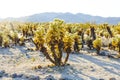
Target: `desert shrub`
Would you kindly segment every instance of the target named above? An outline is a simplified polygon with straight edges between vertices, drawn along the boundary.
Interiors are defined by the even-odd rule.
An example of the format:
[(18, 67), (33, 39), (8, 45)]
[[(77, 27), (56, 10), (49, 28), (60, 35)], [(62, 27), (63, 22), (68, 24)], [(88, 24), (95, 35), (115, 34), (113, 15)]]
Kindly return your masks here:
[(92, 39), (95, 40), (96, 38), (95, 30), (94, 26), (92, 26), (90, 27), (91, 35)]
[(3, 37), (3, 44), (4, 48), (5, 48), (9, 47), (10, 41), (9, 43), (9, 39), (5, 34)]
[(106, 27), (106, 28), (111, 38), (112, 36), (113, 38), (113, 34), (109, 26)]
[[(66, 64), (67, 60), (68, 62), (69, 55), (72, 51), (72, 49), (74, 41), (72, 33), (69, 33), (67, 30), (65, 33), (65, 29), (63, 25), (64, 25), (64, 21), (57, 19), (54, 20), (54, 21), (49, 24), (49, 28), (46, 30), (43, 26), (39, 27), (38, 31), (35, 32), (35, 35), (33, 39), (33, 43), (35, 44), (37, 49), (41, 51), (46, 57), (50, 61), (55, 65), (59, 66), (65, 64)], [(63, 54), (63, 50), (66, 54), (66, 56), (63, 62), (63, 59), (62, 61)]]
[(118, 39), (117, 45), (119, 53), (120, 55), (120, 36)]
[(12, 40), (13, 44), (17, 45), (18, 42), (19, 44), (19, 40), (18, 33), (14, 31), (15, 32), (11, 31), (9, 35), (8, 33), (8, 37)]
[(112, 49), (116, 50), (115, 49), (117, 46), (117, 42), (118, 44), (117, 38), (112, 38), (112, 43), (111, 41)]
[(93, 40), (88, 36), (86, 39), (86, 43), (90, 50), (93, 48)]
[(19, 44), (20, 46), (24, 46), (25, 44), (25, 38), (23, 36), (19, 38)]
[(74, 42), (74, 39), (72, 37), (73, 35), (67, 32), (67, 34), (66, 32), (64, 38), (63, 36), (63, 40), (64, 46), (63, 47), (64, 51), (68, 54), (67, 55), (65, 59), (64, 64), (67, 62), (69, 55), (72, 51), (73, 45), (73, 44), (76, 45), (76, 49), (75, 47), (74, 49), (79, 52), (79, 44), (77, 40), (78, 40), (76, 36), (76, 42), (75, 40), (76, 44), (72, 43)]
[(111, 45), (115, 51), (116, 48), (117, 50), (118, 48), (119, 54), (120, 52), (120, 37), (114, 37), (112, 40), (112, 45)]
[(41, 27), (35, 32), (34, 38), (32, 40), (36, 47), (36, 50), (40, 50), (41, 45), (44, 45), (45, 40), (44, 39), (44, 35), (45, 37), (44, 32), (45, 34), (45, 29)]
[(3, 40), (3, 36), (1, 32), (0, 33), (0, 46), (2, 46)]
[(74, 41), (74, 51), (79, 53), (80, 49), (81, 49), (83, 44), (82, 43), (81, 37), (77, 34), (75, 34), (73, 35)]
[(97, 50), (97, 54), (101, 53), (100, 52), (100, 48), (101, 50), (102, 43), (100, 38), (97, 38), (97, 39), (93, 41), (93, 47)]

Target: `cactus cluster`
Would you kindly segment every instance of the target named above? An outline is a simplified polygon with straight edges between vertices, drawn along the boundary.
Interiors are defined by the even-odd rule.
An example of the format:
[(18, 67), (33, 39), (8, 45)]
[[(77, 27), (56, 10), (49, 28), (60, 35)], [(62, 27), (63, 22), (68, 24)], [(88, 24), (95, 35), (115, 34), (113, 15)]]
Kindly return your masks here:
[[(120, 25), (99, 24), (91, 23), (66, 23), (62, 20), (58, 19), (53, 20), (55, 21), (44, 23), (30, 23), (32, 22), (24, 23), (17, 23), (19, 24), (8, 23), (0, 26), (0, 47), (6, 47), (4, 48), (10, 47), (11, 43), (12, 44), (16, 46), (18, 45), (22, 46), (25, 45), (26, 40), (31, 42), (31, 39), (34, 44), (35, 44), (36, 50), (38, 50), (42, 52), (46, 57), (49, 60), (55, 65), (60, 66), (66, 64), (68, 60), (69, 56), (71, 52), (79, 53), (81, 49), (84, 49), (84, 45), (88, 47), (91, 51), (92, 50), (96, 49), (97, 52), (95, 53), (99, 54), (101, 49), (101, 47), (108, 47), (119, 52), (117, 53), (120, 53)], [(63, 59), (63, 53), (66, 53), (66, 55)], [(104, 42), (107, 41), (109, 42)]]

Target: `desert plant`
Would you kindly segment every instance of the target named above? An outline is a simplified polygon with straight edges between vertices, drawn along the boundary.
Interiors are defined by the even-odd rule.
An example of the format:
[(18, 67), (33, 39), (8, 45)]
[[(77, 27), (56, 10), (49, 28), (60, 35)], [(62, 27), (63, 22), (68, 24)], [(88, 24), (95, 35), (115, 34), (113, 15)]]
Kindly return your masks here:
[(81, 40), (79, 35), (78, 34), (74, 34), (73, 39), (74, 37), (74, 51), (79, 53), (80, 49), (84, 47), (82, 47), (83, 44)]
[(93, 41), (93, 47), (97, 50), (97, 54), (101, 53), (100, 52), (100, 48), (101, 50), (102, 43), (100, 38), (97, 38), (97, 39)]
[(111, 30), (109, 26), (106, 27), (108, 32), (111, 38), (112, 37), (113, 37), (112, 31)]
[(120, 55), (120, 38), (118, 38), (118, 40), (117, 44), (119, 51), (118, 49)]
[(3, 37), (1, 31), (0, 33), (0, 46), (2, 46), (3, 41)]
[(20, 46), (24, 46), (25, 45), (24, 41), (25, 43), (25, 38), (23, 36), (19, 38), (19, 44)]
[(9, 46), (9, 39), (6, 35), (4, 36), (3, 37), (3, 44), (4, 48), (10, 47)]
[(117, 42), (118, 44), (117, 38), (112, 38), (112, 40), (111, 45), (113, 50), (115, 50), (116, 46), (117, 48)]
[[(64, 48), (64, 50), (67, 54), (66, 58), (65, 59), (64, 64), (68, 61), (69, 55), (72, 51), (72, 50), (74, 39), (73, 39), (71, 34), (70, 33), (66, 33), (63, 39), (64, 46), (63, 50)], [(79, 44), (77, 40), (78, 40), (77, 37), (75, 37), (76, 41), (74, 42), (76, 42), (75, 46), (76, 46), (75, 50), (79, 52), (79, 45), (78, 47)]]
[(13, 44), (17, 45), (17, 43), (19, 43), (18, 33), (14, 31), (15, 32), (12, 31), (9, 35), (8, 33), (8, 37), (12, 40)]
[(94, 41), (96, 38), (95, 29), (92, 25), (90, 28), (91, 32), (91, 36)]
[(21, 29), (23, 37), (26, 37), (27, 39), (28, 33), (28, 29), (29, 31), (28, 25), (24, 24), (23, 25), (19, 25)]
[(90, 50), (93, 48), (93, 40), (88, 36), (86, 40), (86, 43)]
[(32, 41), (35, 45), (36, 46), (36, 50), (40, 50), (41, 45), (43, 45), (45, 41), (44, 38), (45, 34), (44, 36), (45, 31), (44, 28), (41, 27), (35, 32), (34, 37), (32, 40)]
[[(34, 35), (33, 41), (37, 48), (38, 49), (45, 55), (47, 59), (55, 65), (58, 66), (62, 66), (60, 65), (66, 64), (67, 60), (68, 62), (69, 55), (72, 50), (74, 39), (72, 38), (72, 34), (68, 32), (65, 33), (65, 29), (63, 25), (64, 25), (64, 21), (57, 19), (54, 20), (54, 21), (49, 24), (49, 27), (46, 31), (45, 27), (41, 26), (42, 27), (39, 27), (38, 31), (35, 32), (35, 37)], [(66, 56), (64, 61), (62, 61), (63, 51), (63, 49), (65, 53), (66, 51)]]
[(78, 35), (80, 35), (82, 40), (82, 48), (84, 48), (84, 42), (85, 44), (84, 35), (84, 30), (82, 29), (78, 31)]
[(112, 40), (112, 45), (110, 46), (112, 46), (114, 50), (115, 50), (117, 47), (120, 54), (120, 37), (114, 37)]

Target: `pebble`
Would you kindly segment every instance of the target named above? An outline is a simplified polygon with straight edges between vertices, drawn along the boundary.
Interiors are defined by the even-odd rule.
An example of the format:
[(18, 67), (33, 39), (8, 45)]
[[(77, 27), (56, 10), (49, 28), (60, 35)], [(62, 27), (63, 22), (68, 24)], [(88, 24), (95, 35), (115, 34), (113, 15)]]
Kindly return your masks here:
[(17, 77), (21, 77), (25, 74), (18, 74)]
[(102, 51), (98, 54), (102, 56), (108, 56), (110, 54), (108, 52)]
[(28, 80), (40, 80), (39, 76), (36, 76), (33, 75), (29, 76)]
[(13, 78), (17, 78), (18, 77), (16, 73), (14, 73), (10, 76)]
[(71, 80), (73, 79), (63, 78), (58, 79), (61, 80)]
[(51, 75), (49, 75), (45, 77), (45, 80), (57, 80)]
[(115, 78), (111, 78), (108, 80), (117, 80)]
[(105, 80), (103, 79), (98, 79), (101, 80)]
[(3, 77), (5, 73), (5, 71), (4, 70), (0, 70), (0, 77)]

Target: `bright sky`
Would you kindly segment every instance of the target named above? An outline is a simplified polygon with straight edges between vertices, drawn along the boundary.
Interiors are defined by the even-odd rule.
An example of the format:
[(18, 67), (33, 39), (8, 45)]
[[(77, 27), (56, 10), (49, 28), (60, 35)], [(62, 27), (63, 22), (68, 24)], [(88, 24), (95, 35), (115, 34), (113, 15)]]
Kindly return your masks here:
[(112, 16), (116, 17), (120, 17), (120, 0), (0, 0), (0, 18), (13, 17), (18, 17), (27, 16), (38, 13), (49, 12), (65, 12), (78, 13), (82, 13), (100, 16), (107, 17), (109, 16), (114, 17)]

